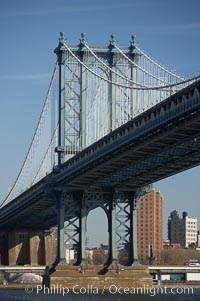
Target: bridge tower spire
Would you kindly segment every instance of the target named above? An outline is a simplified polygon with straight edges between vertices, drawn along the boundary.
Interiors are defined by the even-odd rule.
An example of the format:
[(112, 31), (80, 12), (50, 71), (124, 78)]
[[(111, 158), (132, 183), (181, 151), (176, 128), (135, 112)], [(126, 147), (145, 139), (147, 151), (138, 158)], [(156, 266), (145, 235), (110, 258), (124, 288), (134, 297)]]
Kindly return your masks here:
[(58, 145), (55, 150), (58, 154), (58, 166), (60, 166), (65, 160), (65, 49), (64, 45), (65, 41), (65, 36), (63, 32), (60, 33), (59, 43), (58, 47), (54, 50), (57, 56), (59, 69), (59, 102), (58, 115), (59, 113), (58, 120), (59, 125), (58, 134)]
[[(130, 78), (132, 82), (137, 82), (137, 76), (138, 78), (137, 72), (137, 68), (136, 66), (138, 65), (141, 54), (137, 49), (137, 45), (138, 45), (135, 35), (132, 35), (131, 38), (129, 49), (129, 54), (131, 58), (136, 65), (132, 64), (130, 65), (131, 71)], [(135, 113), (135, 104), (138, 98), (138, 93), (136, 89), (132, 89), (130, 95), (130, 114), (132, 119)]]
[(115, 34), (111, 34), (111, 36), (110, 43), (108, 49), (109, 47), (109, 57), (108, 62), (110, 67), (109, 76), (110, 84), (109, 82), (108, 97), (110, 106), (109, 119), (109, 123), (110, 130), (111, 132), (114, 128), (114, 122), (113, 118), (115, 110), (114, 93), (113, 85), (112, 84), (113, 76), (112, 71), (114, 60), (114, 50), (116, 43), (116, 39)]
[[(87, 145), (87, 133), (86, 118), (88, 106), (87, 91), (87, 71), (81, 64), (80, 67), (80, 148), (81, 150), (85, 148)], [(86, 59), (85, 56), (84, 50), (86, 41), (87, 41), (85, 33), (81, 33), (81, 37), (79, 45), (79, 52), (81, 61), (83, 62), (87, 61), (87, 57)]]

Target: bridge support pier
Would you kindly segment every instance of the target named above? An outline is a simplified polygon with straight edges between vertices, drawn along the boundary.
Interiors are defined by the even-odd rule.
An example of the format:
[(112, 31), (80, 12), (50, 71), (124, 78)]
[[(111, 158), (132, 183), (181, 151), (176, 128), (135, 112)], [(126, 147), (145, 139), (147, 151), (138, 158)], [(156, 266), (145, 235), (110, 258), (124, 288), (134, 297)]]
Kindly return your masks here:
[(140, 197), (149, 192), (151, 188), (149, 186), (145, 186), (134, 192), (124, 191), (112, 191), (108, 192), (84, 191), (77, 192), (73, 191), (64, 192), (56, 191), (57, 205), (58, 240), (57, 251), (57, 256), (56, 263), (66, 264), (65, 253), (65, 247), (73, 248), (77, 250), (77, 265), (87, 265), (86, 245), (87, 219), (89, 211), (99, 206), (104, 210), (107, 215), (108, 222), (109, 242), (108, 240), (109, 249), (107, 265), (117, 265), (119, 261), (117, 248), (121, 246), (127, 250), (128, 254), (128, 260), (127, 264), (136, 266), (140, 265), (138, 258), (137, 241), (137, 210)]
[(130, 265), (128, 266), (135, 265), (140, 265), (138, 258), (137, 243), (137, 203), (135, 199), (135, 192), (124, 191), (120, 191), (116, 193), (116, 206), (117, 210), (116, 219), (116, 245), (119, 251), (121, 248), (127, 251), (127, 261), (123, 260), (123, 264)]
[(86, 233), (87, 229), (86, 228), (87, 218), (86, 201), (82, 196), (82, 200), (80, 202), (80, 209), (79, 226), (79, 232), (80, 230), (79, 237), (79, 251), (78, 249), (79, 254), (79, 258), (78, 263), (83, 265), (87, 264), (86, 247)]
[(43, 230), (35, 230), (30, 231), (30, 229), (20, 229), (16, 230), (10, 230), (0, 231), (0, 265), (22, 265), (29, 264), (33, 266), (42, 265), (50, 265), (55, 261), (56, 251), (55, 253), (56, 236), (56, 232), (52, 230), (45, 231)]
[(4, 232), (0, 232), (0, 265), (7, 265), (8, 263), (8, 233), (3, 231)]
[(132, 197), (134, 198), (129, 200), (130, 204), (130, 241), (129, 260), (129, 265), (133, 265), (136, 266), (141, 265), (138, 258), (138, 253), (137, 234), (137, 201), (136, 201), (134, 196)]
[(30, 264), (33, 265), (37, 265), (38, 263), (38, 257), (39, 253), (38, 255), (40, 240), (39, 235), (35, 236), (37, 235), (31, 234), (30, 237)]
[(62, 199), (62, 194), (61, 192), (57, 192), (56, 194), (57, 202), (57, 223), (58, 227), (57, 238), (57, 255), (56, 262), (58, 263), (65, 264), (66, 262), (65, 257), (65, 253), (64, 236), (64, 232), (65, 210), (64, 203)]
[(108, 219), (108, 223), (109, 241), (109, 250), (108, 265), (113, 264), (111, 265), (116, 265), (118, 262), (117, 250), (116, 245), (116, 201), (113, 194), (109, 203)]
[(45, 262), (45, 250), (46, 252), (48, 252), (47, 248), (45, 249), (45, 243), (44, 232), (42, 231), (38, 232), (30, 232), (29, 236), (30, 244), (30, 264), (33, 265), (37, 266), (38, 265), (44, 265), (46, 261)]
[(29, 235), (27, 231), (10, 231), (8, 237), (8, 249), (9, 261), (9, 265), (20, 265), (29, 264), (30, 262), (30, 252), (29, 239)]
[(49, 230), (44, 232), (44, 240), (45, 250), (44, 248), (45, 254), (45, 262), (46, 266), (50, 266), (55, 262), (57, 255), (57, 229), (51, 229), (49, 232)]

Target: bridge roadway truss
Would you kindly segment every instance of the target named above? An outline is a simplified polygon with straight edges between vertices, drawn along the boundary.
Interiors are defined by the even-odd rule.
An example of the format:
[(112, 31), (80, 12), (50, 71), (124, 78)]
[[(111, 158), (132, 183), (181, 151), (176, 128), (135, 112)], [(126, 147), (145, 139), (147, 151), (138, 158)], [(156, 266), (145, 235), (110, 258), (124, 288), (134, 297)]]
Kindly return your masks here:
[[(129, 264), (137, 264), (137, 227), (136, 222), (137, 206), (139, 198), (150, 190), (152, 183), (200, 164), (200, 80), (187, 87), (136, 117), (91, 145), (55, 169), (42, 180), (0, 209), (0, 229), (47, 229), (58, 224), (58, 244), (57, 261), (64, 261), (64, 240), (71, 241), (77, 247), (78, 255), (78, 263), (87, 263), (85, 250), (86, 242), (86, 222), (89, 211), (99, 206), (103, 208), (108, 218), (109, 242), (109, 254), (108, 263), (117, 263), (117, 243), (126, 243), (129, 249)], [(100, 230), (100, 225), (95, 226)]]

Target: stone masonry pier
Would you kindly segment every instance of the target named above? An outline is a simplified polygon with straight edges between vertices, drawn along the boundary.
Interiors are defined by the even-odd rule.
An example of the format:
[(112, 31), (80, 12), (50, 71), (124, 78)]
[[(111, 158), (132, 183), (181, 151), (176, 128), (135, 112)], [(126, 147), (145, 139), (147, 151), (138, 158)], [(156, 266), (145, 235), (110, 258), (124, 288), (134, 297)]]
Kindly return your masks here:
[(153, 283), (152, 278), (149, 273), (147, 266), (126, 266), (118, 265), (106, 267), (89, 265), (85, 266), (74, 266), (58, 265), (55, 270), (50, 276), (50, 285), (54, 287), (58, 285), (59, 286), (66, 287), (70, 289), (80, 289), (81, 287), (89, 289), (93, 288), (97, 288), (100, 290), (109, 290), (109, 287), (113, 286), (124, 288), (137, 288), (152, 287)]

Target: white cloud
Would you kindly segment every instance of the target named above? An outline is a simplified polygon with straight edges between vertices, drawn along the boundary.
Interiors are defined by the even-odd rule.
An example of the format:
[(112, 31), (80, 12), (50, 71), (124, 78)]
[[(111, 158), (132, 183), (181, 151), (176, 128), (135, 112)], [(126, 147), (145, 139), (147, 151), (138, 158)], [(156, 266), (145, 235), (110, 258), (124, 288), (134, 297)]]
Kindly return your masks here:
[(4, 75), (0, 76), (0, 80), (16, 80), (20, 81), (29, 80), (36, 80), (49, 79), (51, 76), (52, 75), (48, 73), (45, 73), (41, 74), (36, 74), (20, 75)]
[(186, 24), (174, 26), (174, 29), (181, 30), (200, 30), (200, 23), (192, 23), (190, 24)]
[(161, 25), (154, 26), (150, 26), (147, 28), (146, 28), (147, 30), (160, 32), (165, 31), (165, 32), (167, 31), (171, 33), (171, 32), (175, 33), (179, 32), (178, 33), (186, 31), (186, 32), (190, 31), (189, 32), (193, 31), (192, 32), (200, 31), (200, 24), (198, 21), (197, 23), (179, 24)]

